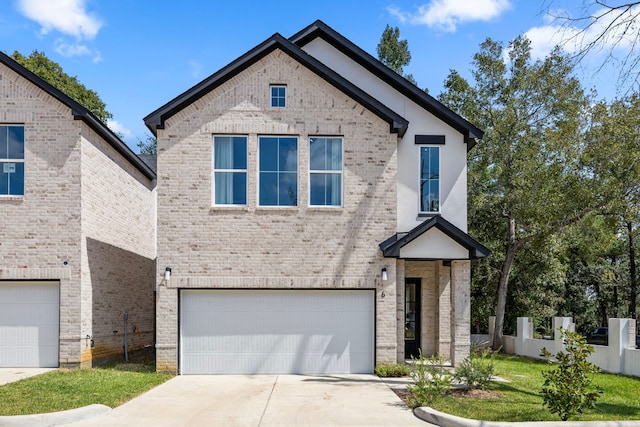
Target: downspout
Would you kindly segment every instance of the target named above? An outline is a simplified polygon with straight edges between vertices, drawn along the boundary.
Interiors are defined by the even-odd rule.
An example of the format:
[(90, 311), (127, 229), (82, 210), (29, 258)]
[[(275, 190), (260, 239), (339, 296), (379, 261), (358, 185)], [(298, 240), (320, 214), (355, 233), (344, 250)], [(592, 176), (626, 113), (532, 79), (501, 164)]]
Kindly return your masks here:
[(125, 362), (128, 362), (128, 347), (127, 340), (128, 312), (125, 312), (124, 315), (124, 347), (123, 345), (124, 350)]

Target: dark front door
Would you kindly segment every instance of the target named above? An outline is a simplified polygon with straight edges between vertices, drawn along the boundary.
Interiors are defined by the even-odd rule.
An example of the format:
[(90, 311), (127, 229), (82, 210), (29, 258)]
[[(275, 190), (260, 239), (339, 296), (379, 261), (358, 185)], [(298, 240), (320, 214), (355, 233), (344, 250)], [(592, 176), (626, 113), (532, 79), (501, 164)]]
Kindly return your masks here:
[(418, 357), (420, 346), (420, 326), (421, 322), (420, 318), (421, 310), (421, 286), (420, 279), (405, 279), (405, 325), (404, 329), (405, 343), (405, 357), (409, 358), (412, 356)]

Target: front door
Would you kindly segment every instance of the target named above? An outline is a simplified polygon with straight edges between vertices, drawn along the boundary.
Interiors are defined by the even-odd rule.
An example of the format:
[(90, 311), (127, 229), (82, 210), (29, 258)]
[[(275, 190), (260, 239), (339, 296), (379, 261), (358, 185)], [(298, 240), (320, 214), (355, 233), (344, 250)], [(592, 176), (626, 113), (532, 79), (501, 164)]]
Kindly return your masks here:
[(420, 346), (420, 327), (421, 321), (420, 317), (421, 311), (421, 284), (420, 279), (413, 279), (409, 278), (405, 280), (405, 325), (404, 329), (405, 343), (405, 358), (409, 358), (412, 356), (418, 357)]

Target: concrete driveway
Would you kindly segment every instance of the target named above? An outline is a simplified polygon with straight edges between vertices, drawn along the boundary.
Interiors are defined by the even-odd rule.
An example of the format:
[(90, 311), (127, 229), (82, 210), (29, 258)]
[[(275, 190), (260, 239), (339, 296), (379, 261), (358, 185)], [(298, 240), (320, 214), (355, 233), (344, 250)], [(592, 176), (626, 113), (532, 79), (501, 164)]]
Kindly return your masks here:
[(296, 375), (227, 376), (213, 375), (209, 376), (178, 376), (106, 414), (68, 425), (73, 427), (151, 425), (157, 427), (166, 426), (335, 426), (428, 426), (429, 424), (417, 418), (384, 382), (375, 375), (308, 376)]

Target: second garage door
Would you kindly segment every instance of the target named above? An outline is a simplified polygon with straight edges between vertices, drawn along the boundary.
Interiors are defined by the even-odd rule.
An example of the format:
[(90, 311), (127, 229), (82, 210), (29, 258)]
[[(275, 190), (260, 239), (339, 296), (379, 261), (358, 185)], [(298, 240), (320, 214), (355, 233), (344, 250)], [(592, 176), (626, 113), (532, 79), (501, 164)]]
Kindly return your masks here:
[(59, 282), (16, 282), (0, 281), (0, 367), (58, 367), (59, 319)]
[(180, 373), (185, 374), (265, 374), (372, 373), (374, 366), (374, 291), (348, 290), (323, 291), (309, 290), (290, 291), (286, 290), (182, 290), (180, 302)]

